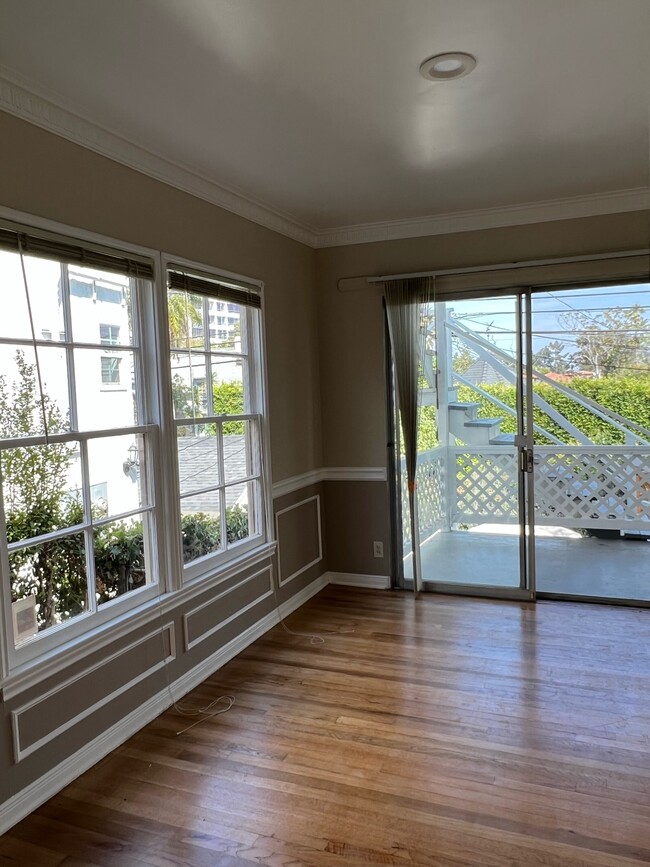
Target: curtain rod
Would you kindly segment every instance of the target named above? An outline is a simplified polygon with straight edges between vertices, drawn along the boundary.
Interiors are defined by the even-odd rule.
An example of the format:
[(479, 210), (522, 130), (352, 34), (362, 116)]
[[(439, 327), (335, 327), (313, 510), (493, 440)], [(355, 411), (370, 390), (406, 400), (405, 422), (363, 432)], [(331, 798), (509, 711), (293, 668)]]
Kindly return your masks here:
[(650, 255), (650, 249), (643, 249), (616, 253), (589, 255), (551, 259), (535, 260), (497, 264), (489, 266), (476, 266), (467, 268), (451, 269), (398, 274), (367, 278), (367, 283), (382, 283), (392, 280), (425, 277), (433, 277), (457, 275), (476, 273), (485, 273), (493, 271), (512, 270), (550, 265), (565, 264), (642, 256)]

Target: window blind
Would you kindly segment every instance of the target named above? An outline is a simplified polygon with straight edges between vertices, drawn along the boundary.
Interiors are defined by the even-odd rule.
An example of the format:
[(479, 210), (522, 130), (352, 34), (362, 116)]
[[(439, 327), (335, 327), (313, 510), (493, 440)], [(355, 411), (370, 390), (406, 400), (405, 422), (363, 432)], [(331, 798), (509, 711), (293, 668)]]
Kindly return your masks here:
[(0, 249), (16, 252), (21, 251), (25, 254), (122, 274), (133, 277), (152, 280), (154, 276), (153, 262), (146, 257), (107, 248), (98, 245), (75, 242), (65, 237), (46, 232), (28, 230), (0, 220)]
[(168, 272), (168, 284), (170, 288), (196, 294), (202, 295), (245, 306), (261, 308), (261, 296), (259, 287), (241, 282), (222, 282), (182, 270), (178, 270), (171, 266)]

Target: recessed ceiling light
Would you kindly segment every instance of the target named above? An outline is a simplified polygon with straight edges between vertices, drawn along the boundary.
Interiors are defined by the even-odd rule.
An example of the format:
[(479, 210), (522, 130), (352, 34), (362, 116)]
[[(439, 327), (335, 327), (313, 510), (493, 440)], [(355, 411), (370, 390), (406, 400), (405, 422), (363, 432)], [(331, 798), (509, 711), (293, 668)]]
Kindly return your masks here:
[(421, 65), (419, 69), (421, 75), (428, 80), (443, 80), (456, 79), (468, 74), (475, 68), (477, 60), (472, 55), (462, 52), (449, 52), (439, 54), (426, 59)]

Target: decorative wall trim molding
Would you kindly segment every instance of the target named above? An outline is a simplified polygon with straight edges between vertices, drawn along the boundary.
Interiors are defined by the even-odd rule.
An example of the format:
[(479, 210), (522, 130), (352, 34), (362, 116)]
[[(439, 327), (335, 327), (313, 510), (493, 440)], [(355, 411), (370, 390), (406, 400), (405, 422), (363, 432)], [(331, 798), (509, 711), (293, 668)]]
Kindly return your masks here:
[(321, 468), (274, 483), (272, 491), (274, 499), (323, 481), (380, 481), (385, 482), (387, 478), (386, 468), (382, 467), (332, 467), (330, 468)]
[(311, 471), (282, 480), (273, 484), (272, 489), (272, 495), (274, 499), (304, 488), (322, 481), (322, 469)]
[[(278, 542), (277, 560), (278, 568), (278, 582), (280, 587), (284, 586), (290, 581), (297, 577), (313, 566), (322, 561), (323, 557), (322, 528), (320, 495), (313, 496), (300, 501), (275, 513), (275, 531)], [(295, 571), (289, 576), (285, 578), (282, 577), (281, 557), (281, 549), (279, 525), (279, 520), (280, 516), (312, 501), (316, 501), (316, 517), (318, 536), (318, 556)]]
[(417, 218), (342, 226), (321, 230), (243, 191), (216, 182), (195, 169), (176, 163), (82, 117), (73, 106), (66, 107), (60, 97), (45, 93), (44, 89), (0, 65), (0, 109), (153, 178), (313, 248), (321, 248), (461, 232), (647, 209), (650, 202), (650, 192), (646, 187), (500, 207), (453, 212)]
[[(184, 650), (188, 651), (216, 633), (245, 612), (273, 594), (271, 565), (270, 565), (242, 579), (232, 586), (212, 597), (200, 605), (183, 614), (183, 626)], [(269, 589), (250, 603), (242, 608), (238, 609), (225, 619), (220, 621), (208, 630), (202, 633), (194, 640), (190, 640), (190, 621), (193, 616), (216, 601), (233, 592), (248, 583), (256, 579), (265, 572), (268, 573)]]
[(387, 479), (387, 472), (385, 467), (331, 467), (322, 469), (322, 476), (324, 481), (370, 481), (385, 482)]
[(5, 111), (153, 178), (311, 247), (316, 247), (316, 235), (312, 227), (238, 189), (217, 183), (196, 170), (171, 161), (85, 119), (74, 111), (54, 102), (51, 97), (38, 93), (34, 83), (22, 81), (12, 72), (0, 65), (0, 109)]
[(390, 589), (390, 576), (334, 572), (327, 572), (324, 577), (326, 577), (329, 584), (359, 587), (373, 589)]
[[(121, 648), (95, 664), (81, 670), (71, 677), (11, 712), (14, 760), (17, 763), (39, 749), (131, 688), (165, 666), (176, 657), (174, 622), (169, 622), (149, 632), (124, 648)], [(41, 738), (25, 747), (21, 747), (20, 730), (20, 718), (34, 708), (47, 702), (50, 698), (93, 672), (98, 672), (126, 653), (151, 639), (161, 635), (161, 630), (169, 633), (170, 652), (166, 657), (162, 658), (146, 669), (122, 684), (111, 693), (104, 695), (100, 699), (73, 716)]]
[[(115, 749), (168, 708), (172, 703), (169, 690), (165, 688), (137, 709), (33, 783), (4, 803), (0, 819), (0, 835), (6, 831)], [(171, 685), (172, 694), (177, 701), (253, 642), (325, 587), (328, 582), (324, 575), (297, 593), (275, 610), (267, 615)]]
[(159, 623), (160, 616), (173, 616), (174, 612), (196, 597), (206, 593), (236, 575), (265, 561), (270, 562), (278, 544), (273, 541), (228, 562), (209, 577), (189, 582), (179, 589), (161, 596), (157, 596), (143, 604), (141, 608), (127, 611), (112, 621), (104, 624), (92, 633), (80, 635), (56, 650), (48, 660), (35, 660), (24, 668), (9, 675), (0, 685), (2, 698), (8, 700), (67, 668), (73, 660), (77, 662), (92, 653), (110, 645), (139, 628), (153, 622)]
[(323, 248), (481, 230), (642, 210), (647, 210), (650, 205), (650, 191), (646, 187), (604, 193), (475, 210), (469, 210), (417, 218), (355, 225), (317, 232), (317, 248)]

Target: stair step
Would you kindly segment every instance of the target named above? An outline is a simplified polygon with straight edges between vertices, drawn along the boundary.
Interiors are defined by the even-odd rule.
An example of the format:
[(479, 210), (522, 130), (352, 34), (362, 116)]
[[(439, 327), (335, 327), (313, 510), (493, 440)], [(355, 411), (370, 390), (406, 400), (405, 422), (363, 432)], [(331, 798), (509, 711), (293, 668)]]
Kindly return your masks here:
[(480, 407), (480, 403), (474, 402), (452, 402), (448, 404), (448, 410), (454, 410), (467, 411), (476, 408)]
[(514, 446), (515, 440), (515, 434), (509, 433), (502, 433), (497, 436), (493, 438), (489, 441), (491, 445), (501, 445), (508, 446), (506, 445)]
[(495, 426), (500, 424), (504, 419), (498, 417), (496, 418), (485, 418), (473, 419), (467, 420), (464, 424), (465, 427), (490, 427)]

